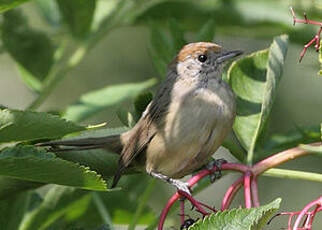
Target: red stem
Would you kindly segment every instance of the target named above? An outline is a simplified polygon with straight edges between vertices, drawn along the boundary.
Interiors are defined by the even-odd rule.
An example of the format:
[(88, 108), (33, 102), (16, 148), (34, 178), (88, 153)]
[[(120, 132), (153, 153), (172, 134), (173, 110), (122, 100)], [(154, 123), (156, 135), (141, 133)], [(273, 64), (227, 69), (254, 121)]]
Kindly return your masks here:
[(319, 51), (320, 45), (320, 35), (322, 31), (322, 27), (320, 27), (320, 28), (316, 36), (317, 36), (316, 39), (316, 43), (315, 47), (317, 52)]
[(311, 41), (305, 45), (303, 51), (301, 52), (299, 62), (301, 62), (306, 52), (307, 48), (313, 44), (315, 42), (316, 42), (315, 49), (316, 47), (316, 51), (320, 51), (319, 50), (320, 43), (319, 45), (320, 39), (320, 34), (322, 31), (322, 22), (313, 21), (309, 20), (308, 19), (305, 13), (304, 14), (304, 20), (300, 19), (297, 19), (294, 11), (292, 7), (290, 7), (291, 12), (293, 17), (293, 25), (295, 25), (297, 23), (311, 24), (315, 25), (319, 25), (320, 27), (319, 31), (317, 33)]
[(288, 225), (288, 230), (291, 230), (292, 222), (292, 221), (294, 214), (291, 214), (289, 218)]
[(235, 195), (239, 190), (241, 188), (244, 177), (245, 176), (241, 176), (230, 186), (224, 196), (223, 201), (222, 199), (221, 211), (228, 209)]
[[(257, 176), (269, 169), (277, 166), (283, 163), (296, 158), (307, 155), (311, 154), (311, 152), (302, 149), (298, 147), (292, 148), (273, 155), (259, 162), (252, 166), (248, 166), (236, 163), (226, 163), (222, 165), (221, 170), (229, 170), (241, 172), (245, 175), (240, 177), (230, 186), (225, 195), (222, 202), (221, 209), (222, 210), (228, 209), (234, 197), (241, 187), (243, 180), (245, 187), (245, 199), (246, 207), (251, 207), (252, 200), (250, 195), (253, 194), (253, 200), (255, 207), (259, 206), (258, 190), (257, 185)], [(189, 195), (181, 191), (177, 191), (170, 199), (163, 210), (161, 214), (159, 223), (158, 230), (162, 230), (163, 225), (170, 208), (174, 204), (176, 200), (183, 196), (187, 198), (198, 210), (200, 212), (205, 215), (208, 214), (201, 206), (203, 206), (213, 211), (217, 211), (208, 206), (196, 200)], [(200, 180), (204, 177), (213, 173), (218, 170), (215, 166), (212, 170), (203, 170), (188, 180), (187, 182), (190, 188), (196, 184)], [(320, 142), (309, 144), (313, 146), (318, 146), (322, 145), (321, 141)], [(320, 211), (320, 208), (317, 210)]]
[(210, 210), (214, 212), (215, 212), (219, 211), (215, 209), (206, 204), (202, 203), (198, 201), (197, 201), (199, 205), (203, 206)]
[(317, 37), (316, 35), (312, 40), (305, 45), (300, 55), (299, 63), (300, 62), (301, 62), (306, 52), (308, 47), (311, 46), (314, 42), (318, 43), (318, 41), (316, 41)]
[(180, 201), (181, 216), (181, 225), (185, 224), (184, 223), (185, 218), (184, 209), (184, 199), (183, 199), (181, 200)]
[(309, 209), (310, 209), (316, 205), (319, 207), (321, 207), (322, 203), (322, 196), (318, 198), (318, 199), (311, 202), (304, 207), (296, 219), (295, 224), (294, 222), (293, 230), (297, 230), (303, 217), (307, 214), (308, 214)]
[(314, 210), (312, 214), (312, 217), (309, 222), (309, 224), (311, 227), (315, 216), (318, 211), (318, 210), (322, 208), (321, 206), (319, 207), (318, 205)]
[(200, 206), (200, 202), (196, 201), (192, 196), (185, 192), (180, 190), (178, 190), (178, 193), (182, 196), (188, 199), (192, 204), (192, 205), (196, 207), (197, 211), (204, 215), (208, 215), (209, 213), (203, 209), (201, 205)]
[(158, 228), (158, 230), (162, 230), (163, 226), (164, 223), (168, 213), (171, 207), (175, 202), (177, 200), (181, 197), (180, 196), (178, 193), (175, 193), (169, 200), (166, 205), (161, 214), (159, 223)]
[(252, 207), (251, 190), (250, 186), (251, 176), (251, 171), (250, 173), (249, 171), (245, 173), (244, 178), (244, 191), (245, 203), (245, 207), (249, 209), (250, 208)]
[[(254, 176), (257, 176), (269, 169), (277, 166), (288, 161), (293, 159), (311, 154), (313, 154), (311, 152), (300, 148), (301, 147), (295, 147), (290, 149), (289, 149), (273, 155), (257, 163), (253, 166), (251, 170)], [(321, 146), (322, 142), (318, 142), (310, 144), (312, 146)]]
[(292, 7), (290, 7), (290, 10), (292, 14), (293, 18), (293, 24), (295, 25), (297, 23), (311, 24), (316, 25), (322, 26), (322, 22), (320, 22), (309, 20), (307, 18), (305, 14), (305, 20), (301, 19), (297, 19), (294, 11)]
[(257, 178), (256, 176), (253, 176), (251, 182), (251, 189), (253, 200), (254, 207), (259, 207), (260, 205), (259, 197), (258, 193), (258, 189)]

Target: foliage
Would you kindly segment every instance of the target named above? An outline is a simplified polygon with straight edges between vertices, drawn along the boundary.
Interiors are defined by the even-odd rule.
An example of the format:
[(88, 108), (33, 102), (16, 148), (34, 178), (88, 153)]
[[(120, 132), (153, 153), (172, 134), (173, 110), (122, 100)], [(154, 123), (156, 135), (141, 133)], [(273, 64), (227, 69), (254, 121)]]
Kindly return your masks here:
[(257, 208), (245, 209), (234, 209), (228, 210), (221, 212), (217, 212), (216, 214), (212, 214), (197, 222), (188, 229), (192, 230), (215, 229), (222, 229), (245, 230), (261, 230), (267, 222), (274, 212), (278, 211), (281, 199), (276, 199), (276, 200), (266, 205)]
[[(109, 86), (102, 89), (96, 90), (93, 92), (89, 92), (83, 95), (80, 100), (73, 104), (68, 107), (65, 113), (64, 117), (69, 120), (76, 121), (81, 121), (96, 113), (109, 107), (110, 106), (115, 105), (129, 98), (133, 98), (140, 92), (156, 84), (156, 79), (152, 79), (139, 83), (132, 83), (119, 85)], [(107, 97), (110, 100), (106, 100)]]
[(274, 41), (269, 49), (257, 52), (250, 55), (233, 63), (227, 73), (228, 81), (237, 97), (237, 116), (234, 125), (234, 131), (243, 147), (248, 151), (247, 160), (247, 164), (252, 164), (256, 147), (259, 145), (260, 139), (263, 133), (272, 108), (276, 93), (278, 84), (282, 75), (282, 70), (287, 50), (287, 36), (282, 36), (274, 39)]
[[(0, 52), (6, 52), (16, 64), (22, 81), (34, 94), (36, 99), (22, 111), (0, 106), (0, 226), (8, 230), (49, 229), (113, 229), (115, 224), (128, 224), (130, 229), (134, 229), (139, 224), (154, 226), (159, 212), (152, 209), (149, 200), (154, 192), (155, 182), (146, 176), (132, 175), (134, 171), (127, 171), (120, 184), (123, 190), (108, 190), (108, 186), (117, 166), (118, 156), (103, 150), (70, 151), (53, 153), (49, 150), (31, 145), (37, 142), (62, 138), (67, 139), (108, 136), (122, 133), (133, 127), (153, 97), (153, 93), (147, 90), (161, 82), (155, 78), (105, 86), (85, 93), (77, 100), (62, 111), (57, 111), (56, 115), (46, 112), (38, 112), (39, 108), (68, 74), (77, 67), (97, 44), (114, 30), (121, 27), (145, 26), (150, 32), (149, 54), (160, 80), (165, 78), (167, 65), (184, 44), (196, 41), (213, 41), (215, 34), (271, 39), (276, 36), (269, 48), (254, 52), (234, 62), (224, 74), (228, 82), (236, 93), (238, 106), (234, 132), (224, 145), (237, 159), (250, 165), (268, 156), (295, 146), (321, 140), (321, 126), (303, 127), (286, 134), (271, 132), (268, 124), (281, 77), (288, 45), (287, 35), (277, 36), (282, 33), (288, 33), (291, 41), (303, 43), (312, 30), (292, 27), (289, 22), (289, 16), (275, 0), (262, 1), (248, 0), (244, 1), (206, 0), (201, 2), (192, 0), (113, 0), (109, 1), (97, 0), (66, 1), (62, 0), (0, 0), (0, 31), (1, 35)], [(242, 229), (260, 229), (272, 212), (278, 210), (280, 199), (267, 205), (252, 209), (237, 209), (221, 212), (199, 221), (190, 229), (216, 228), (221, 229), (232, 222), (245, 224)], [(97, 115), (102, 111), (107, 111), (113, 106), (119, 107), (117, 114), (124, 127), (112, 128), (90, 128), (77, 124)], [(33, 25), (34, 21), (27, 17), (25, 8), (17, 6), (27, 2), (37, 12), (46, 28)], [(321, 148), (304, 145), (303, 149), (321, 155)], [(320, 12), (313, 7), (309, 12), (312, 17), (319, 18)], [(298, 178), (290, 172), (288, 176)], [(265, 17), (261, 16), (265, 10)]]
[[(85, 167), (74, 163), (57, 158), (51, 153), (44, 150), (39, 150), (32, 146), (18, 146), (5, 148), (1, 153), (0, 160), (1, 169), (0, 174), (3, 176), (12, 177), (18, 179), (37, 182), (58, 184), (72, 186), (87, 189), (106, 191), (107, 190), (105, 182), (96, 172), (92, 171)], [(47, 169), (43, 172), (41, 172), (42, 169)]]
[(86, 128), (76, 124), (62, 119), (57, 116), (46, 113), (35, 112), (29, 111), (22, 111), (14, 110), (4, 109), (0, 111), (0, 143), (18, 141), (26, 141), (44, 139), (49, 139), (58, 138), (70, 133), (81, 131)]

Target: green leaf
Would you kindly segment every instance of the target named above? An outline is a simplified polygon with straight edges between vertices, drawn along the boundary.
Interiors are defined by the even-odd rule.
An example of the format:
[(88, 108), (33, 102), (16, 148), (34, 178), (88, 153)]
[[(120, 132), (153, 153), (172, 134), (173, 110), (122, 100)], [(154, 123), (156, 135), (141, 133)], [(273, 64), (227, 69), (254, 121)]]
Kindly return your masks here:
[(264, 157), (272, 154), (277, 153), (290, 148), (298, 146), (300, 144), (307, 144), (320, 141), (320, 137), (321, 135), (319, 126), (314, 126), (312, 127), (305, 127), (307, 128), (296, 127), (296, 130), (282, 134), (280, 134), (276, 133), (271, 136), (264, 142), (259, 150), (262, 157)]
[(73, 211), (73, 218), (80, 216), (84, 212), (85, 212), (91, 200), (91, 195), (87, 192), (82, 190), (78, 190), (74, 188), (61, 186), (53, 186), (48, 192), (44, 198), (44, 200), (39, 206), (35, 208), (30, 212), (27, 213), (23, 221), (20, 226), (19, 230), (35, 230), (33, 229), (42, 230), (47, 229), (51, 225), (60, 218), (68, 214), (70, 219)]
[(77, 187), (81, 188), (102, 191), (107, 191), (106, 182), (95, 172), (88, 169), (90, 168), (75, 163), (58, 158), (52, 153), (41, 150), (32, 146), (22, 146), (22, 145), (4, 149), (0, 155), (0, 175), (28, 181), (57, 184)]
[(1, 0), (0, 3), (0, 13), (2, 13), (8, 10), (16, 7), (19, 6), (19, 5), (27, 2), (31, 0)]
[(20, 74), (20, 76), (27, 86), (34, 91), (38, 93), (40, 93), (40, 92), (42, 88), (42, 82), (33, 75), (21, 65), (18, 63), (17, 62), (17, 67)]
[(81, 131), (86, 129), (84, 127), (77, 125), (53, 115), (46, 113), (40, 112), (22, 111), (5, 109), (1, 110), (0, 108), (0, 142), (25, 141), (50, 138), (58, 138), (70, 133)]
[(150, 46), (149, 51), (152, 58), (153, 64), (158, 72), (162, 78), (166, 78), (166, 74), (167, 66), (175, 54), (174, 49), (173, 49), (171, 40), (168, 38), (162, 30), (160, 26), (155, 23), (151, 23), (150, 28)]
[[(142, 196), (145, 192), (151, 179), (148, 175), (141, 174), (139, 175), (133, 175), (123, 176), (120, 181), (120, 186), (125, 189), (115, 192), (106, 193), (102, 192), (99, 193), (103, 203), (107, 207), (112, 220), (114, 224), (128, 224), (135, 220), (136, 223), (141, 224), (147, 224), (151, 223), (155, 219), (155, 215), (152, 210), (149, 206), (144, 206), (142, 202)], [(136, 214), (138, 208), (140, 209), (138, 214), (140, 214), (138, 217)]]
[(264, 128), (267, 123), (276, 94), (278, 84), (281, 77), (285, 58), (287, 51), (288, 40), (287, 36), (284, 35), (276, 37), (269, 49), (256, 52), (241, 59), (234, 62), (228, 70), (228, 75), (229, 83), (231, 86), (237, 97), (237, 114), (234, 125), (234, 132), (244, 148), (248, 150), (247, 163), (251, 165), (254, 160), (254, 152), (264, 132)]
[(211, 42), (213, 39), (215, 35), (215, 23), (213, 19), (210, 19), (202, 26), (200, 30), (196, 36), (196, 41), (202, 41), (206, 42), (207, 41)]
[(133, 218), (129, 225), (128, 230), (135, 230), (136, 227), (138, 223), (140, 217), (142, 216), (143, 212), (147, 205), (147, 203), (151, 196), (154, 190), (156, 180), (154, 179), (148, 183), (148, 185), (142, 194), (138, 198), (138, 204)]
[(187, 43), (184, 38), (184, 32), (182, 28), (175, 19), (171, 18), (170, 20), (169, 18), (169, 25), (170, 35), (172, 46), (172, 54), (170, 58), (173, 58), (174, 55)]
[(32, 29), (28, 24), (26, 18), (21, 15), (20, 11), (12, 10), (4, 13), (1, 35), (2, 41), (5, 48), (17, 63), (22, 74), (22, 78), (29, 87), (38, 92), (42, 83), (48, 74), (53, 63), (54, 47), (48, 37), (42, 32)]
[(111, 230), (111, 226), (107, 224), (105, 224), (97, 228), (92, 229), (94, 230)]
[(17, 195), (12, 196), (8, 199), (0, 201), (0, 223), (1, 229), (10, 230), (17, 230), (22, 219), (26, 211), (28, 211), (27, 209), (30, 197), (28, 192), (24, 192), (26, 193), (15, 194)]
[(129, 127), (128, 118), (129, 112), (123, 107), (119, 107), (116, 112), (118, 117), (122, 124), (128, 127)]
[(93, 201), (96, 207), (98, 212), (106, 225), (108, 226), (110, 230), (114, 230), (114, 228), (108, 211), (101, 198), (99, 193), (95, 192), (97, 193), (92, 193)]
[(321, 145), (317, 146), (307, 145), (300, 145), (300, 149), (301, 148), (307, 151), (318, 154), (318, 155), (322, 156), (322, 147)]
[(44, 185), (43, 183), (39, 183), (35, 182), (21, 180), (3, 176), (0, 176), (0, 200), (9, 199), (13, 196), (14, 196), (18, 193), (20, 193), (27, 190), (35, 189), (39, 187)]
[[(141, 214), (138, 223), (141, 225), (145, 225), (151, 223), (151, 221), (157, 217), (149, 206), (142, 207), (142, 203), (138, 197), (142, 196), (147, 187), (147, 183), (150, 178), (148, 175), (140, 174), (142, 175), (136, 175), (122, 176), (119, 184), (124, 189), (113, 192), (105, 193), (107, 192), (92, 192), (92, 201), (89, 208), (87, 210), (80, 218), (74, 220), (70, 225), (76, 226), (85, 230), (89, 229), (93, 229), (93, 227), (102, 225), (103, 223), (124, 224), (128, 225), (135, 217), (135, 213), (138, 206), (140, 206)], [(166, 193), (163, 197), (162, 192), (160, 199), (164, 200), (164, 203), (167, 200)], [(60, 229), (62, 228), (55, 228), (52, 230)], [(110, 224), (111, 227), (114, 227)]]
[(148, 105), (152, 100), (153, 99), (153, 95), (152, 92), (148, 91), (144, 91), (138, 95), (137, 96), (134, 101), (134, 105), (136, 114), (138, 117), (141, 117), (142, 114), (145, 110)]
[(108, 86), (104, 88), (84, 94), (79, 100), (79, 101), (68, 107), (64, 117), (69, 120), (78, 121), (78, 122), (83, 120), (98, 112), (103, 110), (109, 107), (117, 104), (127, 99), (134, 97), (139, 93), (144, 90), (151, 87), (157, 83), (156, 79), (153, 78), (146, 81), (137, 83), (130, 83), (111, 86)]
[(61, 13), (65, 23), (68, 25), (70, 30), (75, 37), (82, 38), (86, 36), (89, 32), (91, 28), (94, 13), (96, 4), (96, 0), (67, 0), (69, 1), (61, 0), (56, 0)]
[(50, 25), (57, 26), (59, 25), (60, 17), (60, 13), (56, 1), (38, 0), (35, 1), (40, 11), (43, 15), (46, 20)]
[(230, 153), (240, 161), (242, 162), (245, 158), (246, 156), (246, 152), (240, 144), (233, 133), (232, 131), (225, 139), (222, 145), (224, 147), (229, 150)]
[(281, 200), (279, 198), (269, 204), (257, 208), (243, 209), (235, 209), (227, 210), (206, 216), (203, 220), (198, 221), (189, 228), (189, 230), (223, 229), (236, 230), (261, 230), (267, 222), (274, 212), (278, 210)]

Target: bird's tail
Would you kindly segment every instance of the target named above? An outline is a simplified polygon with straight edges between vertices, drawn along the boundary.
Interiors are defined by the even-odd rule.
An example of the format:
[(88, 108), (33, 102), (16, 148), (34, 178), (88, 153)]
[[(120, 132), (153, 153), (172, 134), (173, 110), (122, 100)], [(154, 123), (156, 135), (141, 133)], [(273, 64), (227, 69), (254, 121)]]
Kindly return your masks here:
[(76, 139), (62, 140), (52, 141), (40, 143), (36, 144), (36, 146), (49, 146), (51, 147), (53, 152), (72, 151), (77, 151), (95, 149), (100, 149), (98, 148), (106, 149), (112, 152), (119, 154), (121, 153), (123, 146), (122, 140), (120, 135), (115, 135), (111, 136), (104, 137), (82, 138)]

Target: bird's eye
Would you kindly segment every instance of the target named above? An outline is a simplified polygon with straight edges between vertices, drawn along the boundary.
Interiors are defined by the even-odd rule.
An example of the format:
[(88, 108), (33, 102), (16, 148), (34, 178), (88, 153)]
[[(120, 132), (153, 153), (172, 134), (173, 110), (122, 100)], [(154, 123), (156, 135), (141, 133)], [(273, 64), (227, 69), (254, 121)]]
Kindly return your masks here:
[(198, 58), (199, 61), (203, 63), (204, 62), (207, 60), (207, 56), (205, 55), (199, 55)]

